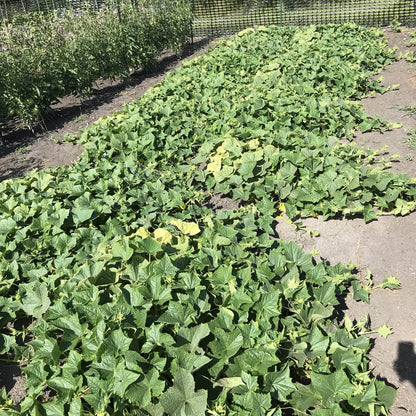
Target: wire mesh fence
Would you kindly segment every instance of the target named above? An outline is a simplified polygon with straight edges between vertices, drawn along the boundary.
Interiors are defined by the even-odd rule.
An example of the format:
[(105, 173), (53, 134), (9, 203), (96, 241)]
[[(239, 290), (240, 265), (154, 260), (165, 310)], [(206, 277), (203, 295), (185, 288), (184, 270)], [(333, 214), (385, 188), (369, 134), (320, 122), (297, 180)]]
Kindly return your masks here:
[[(416, 25), (416, 0), (189, 0), (193, 13), (193, 36), (231, 34), (251, 26), (272, 24), (285, 25), (298, 25), (351, 22), (369, 26), (385, 26), (397, 23), (412, 26)], [(108, 4), (108, 0), (0, 0), (0, 18), (7, 19), (17, 13), (25, 13), (33, 11), (50, 11), (58, 9), (64, 9), (89, 8), (98, 9), (105, 4)], [(120, 0), (113, 0), (109, 2), (116, 8)], [(136, 2), (141, 0), (130, 0)]]
[(274, 24), (283, 25), (299, 25), (332, 23), (353, 22), (368, 26), (387, 26), (396, 22), (412, 26), (416, 23), (416, 0), (191, 0), (194, 14), (193, 25), (194, 35), (208, 35), (231, 34), (250, 26)]
[(78, 9), (87, 7), (99, 10), (98, 9), (104, 5), (105, 1), (103, 0), (0, 0), (0, 18), (7, 19), (18, 13), (39, 12), (48, 12), (61, 9)]

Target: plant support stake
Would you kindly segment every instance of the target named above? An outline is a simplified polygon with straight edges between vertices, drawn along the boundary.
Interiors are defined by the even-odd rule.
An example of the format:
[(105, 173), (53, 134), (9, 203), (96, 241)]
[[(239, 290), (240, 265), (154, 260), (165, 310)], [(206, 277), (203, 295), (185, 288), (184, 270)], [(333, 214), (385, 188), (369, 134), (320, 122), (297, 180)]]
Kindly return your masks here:
[(121, 22), (121, 16), (120, 5), (120, 1), (118, 0), (116, 0), (116, 4), (117, 8), (118, 18), (119, 22)]

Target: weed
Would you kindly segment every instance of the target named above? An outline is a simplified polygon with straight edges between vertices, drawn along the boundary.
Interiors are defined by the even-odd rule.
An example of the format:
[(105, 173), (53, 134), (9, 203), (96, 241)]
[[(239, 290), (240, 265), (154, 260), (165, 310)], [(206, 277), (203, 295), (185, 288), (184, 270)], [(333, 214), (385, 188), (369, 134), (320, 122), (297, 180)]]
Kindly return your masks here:
[(397, 18), (398, 17), (395, 17), (392, 22), (391, 25), (392, 30), (395, 32), (402, 32), (402, 23), (399, 22)]
[(413, 53), (407, 54), (405, 57), (406, 61), (407, 61), (411, 63), (412, 63), (416, 62), (416, 55), (413, 51)]
[(405, 139), (404, 140), (405, 145), (410, 149), (416, 149), (416, 129), (410, 129), (408, 133), (408, 137)]
[(15, 152), (22, 154), (24, 154), (28, 152), (30, 148), (31, 147), (25, 146), (27, 147), (20, 147), (15, 150)]
[(405, 111), (409, 114), (407, 115), (416, 115), (416, 105), (402, 106), (401, 106), (398, 105), (393, 108), (398, 108), (400, 110)]
[(74, 121), (75, 123), (79, 123), (83, 121), (84, 121), (85, 117), (83, 114), (81, 114), (75, 118)]
[(50, 135), (50, 140), (57, 144), (62, 144), (62, 140), (57, 138), (56, 137), (52, 135), (51, 137)]

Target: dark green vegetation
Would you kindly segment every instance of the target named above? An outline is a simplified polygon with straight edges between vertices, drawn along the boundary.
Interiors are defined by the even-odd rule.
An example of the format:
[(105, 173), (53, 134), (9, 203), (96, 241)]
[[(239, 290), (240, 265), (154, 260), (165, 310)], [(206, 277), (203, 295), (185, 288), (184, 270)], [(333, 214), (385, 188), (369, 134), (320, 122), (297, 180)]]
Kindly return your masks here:
[(157, 0), (139, 0), (133, 7), (131, 1), (120, 1), (120, 15), (115, 8), (104, 8), (97, 12), (91, 9), (49, 13), (30, 13), (26, 15), (15, 15), (11, 21), (0, 21), (0, 123), (9, 117), (17, 116), (24, 121), (29, 123), (37, 120), (47, 113), (51, 104), (58, 102), (59, 98), (72, 94), (82, 96), (88, 94), (96, 81), (101, 78), (128, 77), (133, 70), (140, 68), (150, 68), (154, 65), (157, 55), (168, 48), (179, 49), (189, 36), (191, 15), (188, 2), (180, 0), (161, 1)]
[[(310, 415), (329, 416), (385, 414), (395, 398), (395, 390), (370, 376), (368, 355), (369, 341), (364, 324), (342, 323), (335, 308), (352, 285), (355, 300), (368, 300), (368, 294), (347, 267), (318, 261), (291, 242), (275, 239), (274, 220), (284, 209), (292, 220), (300, 213), (328, 218), (340, 215), (361, 215), (369, 222), (381, 211), (404, 215), (416, 208), (416, 183), (405, 175), (395, 175), (375, 160), (377, 155), (339, 138), (350, 137), (357, 126), (363, 131), (386, 128), (383, 120), (369, 118), (354, 100), (383, 88), (367, 78), (394, 59), (379, 31), (349, 25), (337, 26), (249, 29), (222, 43), (209, 53), (183, 65), (180, 69), (123, 111), (98, 121), (78, 138), (86, 150), (74, 167), (50, 169), (0, 184), (1, 353), (4, 359), (19, 361), (27, 378), (28, 397), (16, 406), (3, 397), (1, 415), (206, 415)], [(241, 200), (241, 209), (213, 212), (207, 203), (214, 192)], [(51, 391), (51, 401), (43, 402), (43, 391)]]

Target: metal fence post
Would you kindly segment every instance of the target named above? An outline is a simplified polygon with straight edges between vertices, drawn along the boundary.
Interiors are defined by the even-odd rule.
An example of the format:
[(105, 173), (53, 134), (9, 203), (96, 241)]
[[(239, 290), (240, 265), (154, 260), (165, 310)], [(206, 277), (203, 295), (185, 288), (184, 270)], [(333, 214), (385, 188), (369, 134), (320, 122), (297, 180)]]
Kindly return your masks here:
[(120, 4), (120, 0), (116, 0), (116, 4), (118, 17), (119, 22), (121, 22), (121, 15)]
[(282, 22), (283, 8), (283, 0), (280, 0), (280, 26), (282, 26)]
[(194, 41), (193, 25), (194, 13), (194, 0), (189, 0), (191, 13), (190, 22), (190, 26), (191, 42), (193, 45)]

